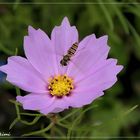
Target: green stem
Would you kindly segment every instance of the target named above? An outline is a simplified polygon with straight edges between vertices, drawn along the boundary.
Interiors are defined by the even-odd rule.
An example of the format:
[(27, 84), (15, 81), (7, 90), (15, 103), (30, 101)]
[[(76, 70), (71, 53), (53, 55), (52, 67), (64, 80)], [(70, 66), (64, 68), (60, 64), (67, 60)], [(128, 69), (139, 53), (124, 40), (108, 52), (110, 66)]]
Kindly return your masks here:
[(19, 109), (18, 105), (19, 105), (16, 101), (12, 100), (9, 100), (10, 102), (15, 104), (16, 111), (17, 117), (11, 124), (9, 127), (9, 130), (13, 128), (13, 127), (21, 118)]
[(80, 114), (73, 122), (71, 126), (68, 130), (67, 139), (71, 139), (70, 138), (72, 131), (74, 128), (79, 119), (81, 118), (83, 114), (91, 109), (97, 107), (95, 106), (90, 106), (87, 108), (82, 112)]
[(16, 111), (17, 115), (17, 117), (20, 121), (21, 118), (19, 108), (17, 104), (15, 104)]
[(59, 122), (60, 122), (68, 118), (76, 113), (80, 110), (82, 109), (77, 109), (75, 110), (74, 111), (70, 113), (66, 116), (59, 120)]
[(45, 133), (40, 134), (45, 138), (48, 139), (46, 138), (50, 138), (50, 135), (49, 135)]
[(60, 135), (61, 136), (65, 137), (65, 136), (62, 130), (56, 127), (55, 126), (54, 131)]
[(66, 125), (59, 122), (56, 124), (65, 128), (69, 129), (69, 126)]
[(21, 95), (20, 90), (19, 88), (15, 87), (16, 88), (16, 92), (17, 96), (20, 96)]
[(52, 121), (46, 128), (36, 131), (31, 132), (26, 134), (21, 135), (24, 136), (26, 136), (37, 135), (45, 132), (52, 128), (52, 127), (54, 124)]
[(9, 99), (11, 100), (8, 101), (14, 104), (21, 105), (21, 104), (14, 100)]
[(41, 114), (37, 114), (27, 113), (20, 113), (20, 115), (31, 116), (45, 116)]
[(54, 131), (55, 125), (57, 122), (57, 115), (56, 114), (52, 114), (50, 117), (51, 123), (52, 121), (54, 125), (51, 127), (51, 129), (50, 134), (52, 138), (54, 135)]
[(32, 125), (36, 123), (41, 117), (42, 116), (39, 116), (35, 117), (33, 121), (29, 122), (22, 120), (19, 121), (22, 123), (28, 125)]

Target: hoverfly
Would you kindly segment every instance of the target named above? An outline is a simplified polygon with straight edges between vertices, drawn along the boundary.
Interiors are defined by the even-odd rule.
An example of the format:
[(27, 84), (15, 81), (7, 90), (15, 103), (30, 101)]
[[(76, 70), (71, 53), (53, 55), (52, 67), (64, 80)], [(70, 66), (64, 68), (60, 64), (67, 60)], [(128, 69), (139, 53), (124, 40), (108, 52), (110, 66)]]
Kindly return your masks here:
[[(65, 54), (58, 49), (59, 50), (55, 50), (57, 51), (55, 52), (51, 50), (49, 51), (52, 52), (48, 54), (53, 55), (51, 54), (55, 55), (53, 54), (57, 55), (55, 56), (58, 61), (58, 63), (62, 68), (63, 66), (64, 71), (67, 70), (68, 66), (70, 67), (69, 71), (73, 70), (75, 73), (80, 72), (82, 74), (84, 74), (86, 69), (87, 68), (83, 67), (85, 63), (89, 60), (91, 59), (88, 57), (92, 55), (86, 55), (91, 53), (90, 50), (91, 49), (85, 49), (85, 46), (79, 46), (78, 42), (74, 42), (76, 43), (73, 43), (71, 47), (67, 50)], [(82, 56), (83, 60), (81, 63), (79, 63), (80, 58), (81, 59)], [(82, 62), (82, 66), (81, 64)]]
[(60, 64), (63, 66), (67, 66), (69, 62), (71, 59), (71, 58), (75, 53), (78, 47), (78, 43), (76, 41), (68, 50), (66, 56), (65, 54), (61, 60), (60, 59)]

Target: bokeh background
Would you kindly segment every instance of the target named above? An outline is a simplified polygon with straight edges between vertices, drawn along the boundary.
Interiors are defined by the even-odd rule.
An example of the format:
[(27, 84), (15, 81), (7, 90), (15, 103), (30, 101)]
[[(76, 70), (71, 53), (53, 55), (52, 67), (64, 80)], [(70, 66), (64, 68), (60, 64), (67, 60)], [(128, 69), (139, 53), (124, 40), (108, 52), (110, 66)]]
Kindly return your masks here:
[[(59, 114), (60, 119), (66, 116), (70, 113), (75, 112), (68, 118), (62, 122), (65, 126), (55, 126), (53, 134), (50, 135), (51, 131), (37, 135), (41, 137), (54, 136), (61, 136), (65, 137), (67, 134), (73, 137), (108, 137), (108, 139), (112, 139), (111, 137), (140, 137), (140, 106), (139, 108), (140, 100), (140, 3), (135, 0), (131, 1), (127, 0), (106, 0), (106, 2), (101, 0), (91, 1), (83, 1), (83, 2), (71, 0), (69, 4), (64, 1), (61, 3), (54, 1), (47, 1), (47, 3), (40, 3), (45, 1), (36, 1), (38, 0), (22, 1), (19, 0), (15, 1), (11, 0), (9, 4), (0, 3), (0, 65), (5, 64), (8, 57), (17, 53), (22, 56), (24, 56), (23, 47), (23, 38), (27, 33), (28, 24), (36, 28), (41, 28), (50, 36), (51, 31), (55, 25), (59, 25), (64, 16), (68, 17), (72, 25), (76, 25), (80, 36), (80, 40), (85, 36), (95, 33), (97, 37), (104, 35), (108, 35), (109, 37), (108, 43), (111, 48), (109, 55), (109, 57), (118, 58), (118, 64), (122, 64), (124, 67), (123, 71), (119, 74), (117, 83), (111, 88), (105, 92), (105, 96), (93, 102), (90, 106), (86, 106), (81, 109), (73, 109), (67, 110)], [(41, 117), (35, 124), (27, 124), (19, 120), (13, 127), (13, 128), (9, 130), (9, 126), (17, 116), (15, 105), (14, 103), (9, 102), (10, 99), (15, 100), (16, 95), (19, 91), (13, 86), (4, 80), (6, 75), (0, 72), (0, 132), (10, 133), (13, 136), (20, 136), (25, 133), (41, 129), (42, 128), (49, 124), (49, 120), (45, 117)], [(21, 118), (29, 122), (33, 120), (35, 116), (22, 115)], [(25, 4), (17, 4), (17, 2), (30, 2)], [(28, 112), (21, 109), (23, 107), (19, 107), (20, 112)], [(22, 96), (26, 94), (24, 91), (21, 91)], [(72, 130), (68, 129), (73, 125)], [(27, 111), (30, 113), (37, 113), (35, 112)], [(13, 137), (8, 139), (14, 139)], [(4, 0), (0, 2), (5, 2)], [(123, 138), (116, 138), (121, 139)]]

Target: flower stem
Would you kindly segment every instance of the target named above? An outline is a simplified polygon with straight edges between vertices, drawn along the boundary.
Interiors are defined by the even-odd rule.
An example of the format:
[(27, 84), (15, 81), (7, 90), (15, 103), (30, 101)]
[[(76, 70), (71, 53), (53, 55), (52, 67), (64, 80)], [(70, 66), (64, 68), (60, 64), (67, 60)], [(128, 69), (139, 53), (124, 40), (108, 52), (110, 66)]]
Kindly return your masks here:
[(54, 131), (55, 125), (57, 122), (57, 115), (55, 114), (53, 114), (50, 116), (51, 122), (55, 123), (54, 124), (51, 128), (51, 133), (50, 131), (51, 137), (54, 137), (55, 133)]
[(52, 121), (46, 128), (36, 131), (31, 132), (26, 134), (21, 135), (23, 136), (26, 136), (37, 135), (45, 132), (52, 128), (54, 124)]
[(33, 121), (29, 122), (28, 122), (24, 120), (20, 120), (20, 122), (26, 125), (33, 125), (42, 117), (40, 116), (36, 116)]
[(45, 116), (43, 115), (38, 113), (34, 114), (30, 113), (20, 113), (20, 115), (31, 116)]

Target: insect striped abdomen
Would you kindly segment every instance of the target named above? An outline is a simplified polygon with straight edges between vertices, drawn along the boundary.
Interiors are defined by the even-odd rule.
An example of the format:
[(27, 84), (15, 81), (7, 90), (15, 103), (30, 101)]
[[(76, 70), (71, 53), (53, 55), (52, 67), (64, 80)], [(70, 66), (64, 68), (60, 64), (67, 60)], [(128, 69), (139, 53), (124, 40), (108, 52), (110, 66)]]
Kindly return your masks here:
[(60, 63), (62, 66), (67, 66), (67, 65), (71, 58), (75, 53), (78, 47), (78, 43), (77, 42), (75, 43), (71, 46), (67, 52), (67, 54), (63, 56), (62, 61), (61, 59)]

